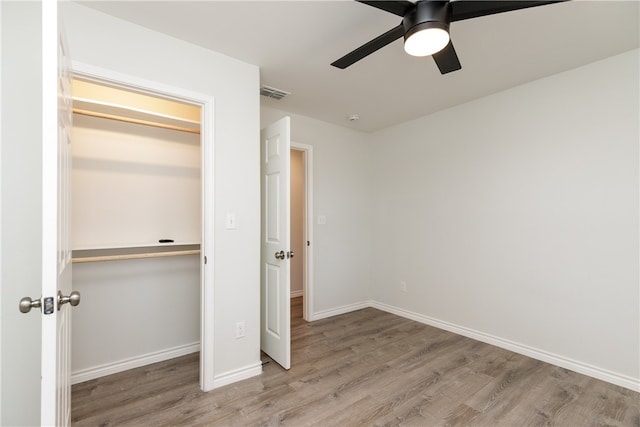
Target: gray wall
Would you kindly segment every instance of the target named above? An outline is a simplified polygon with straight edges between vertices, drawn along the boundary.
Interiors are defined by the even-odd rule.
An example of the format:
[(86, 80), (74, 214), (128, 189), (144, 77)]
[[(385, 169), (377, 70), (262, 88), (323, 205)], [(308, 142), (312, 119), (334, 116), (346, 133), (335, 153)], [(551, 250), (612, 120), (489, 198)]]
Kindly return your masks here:
[[(503, 344), (511, 344), (594, 374), (638, 385), (640, 350), (638, 221), (639, 217), (639, 112), (638, 54), (635, 50), (378, 132), (372, 136), (373, 234), (373, 300), (443, 324), (452, 324)], [(407, 293), (400, 292), (400, 281), (407, 282)]]
[[(292, 117), (292, 139), (314, 146), (314, 216), (327, 215), (327, 225), (318, 225), (314, 217), (315, 319), (369, 305), (451, 330), (634, 389), (639, 389), (640, 334), (638, 221), (639, 217), (639, 125), (638, 50), (633, 51), (534, 82), (368, 135), (262, 106), (262, 127), (287, 114)], [(407, 291), (401, 291), (401, 281), (406, 283)]]

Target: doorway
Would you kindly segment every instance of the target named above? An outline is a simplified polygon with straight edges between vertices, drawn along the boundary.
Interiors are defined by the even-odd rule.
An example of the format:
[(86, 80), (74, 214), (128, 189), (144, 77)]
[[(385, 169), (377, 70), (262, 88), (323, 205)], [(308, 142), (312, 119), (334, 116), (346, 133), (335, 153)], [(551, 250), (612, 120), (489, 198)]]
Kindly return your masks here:
[(305, 195), (304, 152), (293, 148), (290, 151), (290, 235), (291, 249), (294, 253), (299, 255), (291, 259), (290, 267), (291, 271), (291, 282), (290, 286), (291, 298), (291, 327), (294, 328), (297, 324), (303, 320), (304, 292), (304, 275), (305, 263), (304, 248), (306, 244), (304, 233), (305, 205), (304, 207)]
[[(198, 226), (195, 237), (186, 233), (189, 237), (176, 239), (172, 236), (159, 236), (155, 247), (167, 244), (175, 245), (175, 248), (160, 248), (158, 252), (173, 252), (177, 258), (186, 259), (190, 256), (196, 256), (191, 263), (198, 271), (195, 278), (198, 284), (195, 291), (197, 319), (194, 320), (199, 329), (194, 343), (177, 348), (169, 348), (166, 352), (146, 353), (137, 358), (138, 366), (199, 350), (200, 354), (200, 388), (206, 391), (213, 389), (213, 298), (213, 258), (210, 254), (207, 260), (207, 251), (213, 248), (213, 225), (207, 212), (213, 212), (213, 131), (213, 98), (197, 93), (152, 82), (94, 67), (75, 63), (74, 74), (76, 78), (135, 93), (146, 95), (195, 107), (200, 110), (199, 135), (195, 143), (199, 145), (199, 167), (197, 173), (199, 188), (195, 190), (198, 198), (197, 215)], [(104, 375), (129, 368), (127, 364), (120, 366), (116, 364), (103, 366)], [(169, 171), (175, 175), (193, 175), (192, 167), (179, 168)], [(126, 255), (136, 255), (139, 249), (127, 248)], [(93, 162), (99, 167), (105, 167), (105, 163)], [(156, 252), (155, 249), (148, 251), (144, 248), (143, 252)], [(167, 199), (168, 209), (172, 201)], [(133, 318), (133, 322), (141, 319)]]
[(291, 270), (291, 302), (292, 326), (294, 319), (301, 319), (308, 322), (313, 320), (313, 213), (313, 184), (312, 180), (313, 154), (313, 147), (307, 144), (303, 144), (292, 141), (291, 146), (290, 180), (291, 196), (290, 208), (291, 212), (291, 246), (295, 253), (301, 255), (292, 259)]
[[(260, 293), (261, 305), (260, 316), (261, 350), (285, 369), (290, 369), (291, 357), (291, 330), (292, 320), (309, 321), (313, 306), (312, 231), (311, 221), (312, 213), (312, 146), (290, 141), (290, 117), (284, 117), (261, 130), (260, 137), (261, 159), (260, 163), (261, 183), (261, 280)], [(296, 304), (294, 310), (302, 308), (302, 320), (298, 317), (291, 319), (292, 295)], [(292, 268), (295, 275), (293, 296), (291, 290)], [(299, 259), (303, 261), (292, 264)], [(294, 191), (293, 202), (291, 195)]]

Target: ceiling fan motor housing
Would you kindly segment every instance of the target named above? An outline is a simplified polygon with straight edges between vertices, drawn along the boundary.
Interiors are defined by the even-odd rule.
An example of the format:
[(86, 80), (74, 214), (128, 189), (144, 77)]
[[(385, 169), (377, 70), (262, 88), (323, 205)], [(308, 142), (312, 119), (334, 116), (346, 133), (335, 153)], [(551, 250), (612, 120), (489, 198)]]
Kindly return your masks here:
[(427, 28), (439, 28), (449, 32), (449, 25), (450, 21), (449, 14), (448, 1), (423, 0), (416, 3), (415, 7), (405, 15), (403, 19), (404, 33), (404, 38), (405, 42), (412, 34)]

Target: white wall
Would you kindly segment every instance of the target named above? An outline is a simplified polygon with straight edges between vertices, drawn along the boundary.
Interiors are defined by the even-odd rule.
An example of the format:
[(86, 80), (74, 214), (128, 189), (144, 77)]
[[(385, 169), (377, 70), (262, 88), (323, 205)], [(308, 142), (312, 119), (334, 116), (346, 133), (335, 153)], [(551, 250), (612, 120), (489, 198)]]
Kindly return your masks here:
[[(631, 378), (638, 378), (638, 292), (637, 51), (554, 76), (368, 136), (302, 116), (292, 115), (292, 139), (314, 146), (314, 214), (326, 216), (327, 225), (315, 225), (315, 314), (332, 313), (370, 299), (465, 327)], [(259, 216), (257, 130), (246, 122), (258, 119), (257, 68), (71, 4), (67, 19), (72, 56), (80, 61), (213, 95), (216, 101), (216, 372), (222, 373), (255, 363), (258, 357)], [(231, 211), (237, 214), (239, 230), (224, 231), (224, 215)], [(261, 114), (263, 126), (287, 114), (267, 107)], [(234, 323), (247, 321), (247, 339), (233, 339)], [(397, 294), (399, 279), (408, 282), (407, 295)]]
[(18, 303), (22, 297), (39, 298), (41, 293), (41, 200), (42, 196), (41, 147), (42, 134), (41, 129), (41, 68), (41, 5), (36, 2), (13, 2), (1, 1), (0, 6), (1, 12), (2, 98), (1, 119), (2, 125), (1, 194), (2, 216), (1, 230), (2, 246), (0, 295), (1, 313), (0, 325), (2, 344), (0, 404), (2, 410), (0, 425), (40, 425), (40, 345), (41, 317), (38, 309), (28, 314), (18, 312)]
[[(201, 242), (201, 152), (199, 135), (75, 114), (72, 138), (72, 246), (74, 250), (93, 248), (120, 248), (134, 246), (157, 246), (160, 238), (172, 238), (177, 244)], [(198, 255), (156, 259), (128, 260), (92, 263), (78, 263), (73, 265), (73, 289), (81, 293), (83, 301), (73, 312), (72, 347), (72, 382), (79, 382), (199, 350), (200, 341), (200, 268)]]
[(74, 114), (72, 152), (72, 246), (74, 250), (83, 249), (158, 245), (160, 239), (172, 239), (177, 244), (198, 244), (201, 239), (201, 154), (200, 135), (172, 130)]
[[(311, 311), (317, 318), (364, 306), (369, 300), (461, 327), (574, 363), (595, 373), (638, 382), (638, 81), (637, 51), (522, 86), (371, 135), (291, 114), (293, 140), (314, 146), (314, 216), (326, 216), (327, 224), (314, 226), (315, 301)], [(216, 374), (230, 373), (259, 363), (259, 177), (257, 131), (258, 103), (258, 72), (257, 68), (75, 5), (67, 5), (71, 55), (80, 61), (211, 95), (216, 98)], [(261, 109), (262, 127), (287, 114), (270, 108)], [(224, 231), (225, 212), (236, 212), (239, 230)], [(247, 321), (247, 338), (237, 341), (233, 336), (235, 321)], [(400, 279), (408, 282), (407, 294), (398, 293)]]
[[(433, 319), (449, 322), (549, 353), (638, 382), (638, 55), (636, 51), (529, 84), (369, 136), (292, 114), (294, 140), (315, 146), (315, 214), (327, 216), (326, 226), (316, 226), (316, 313), (332, 313), (370, 299)], [(75, 4), (62, 5), (73, 58), (79, 61), (214, 96), (216, 100), (215, 323), (215, 367), (218, 377), (259, 364), (259, 257), (258, 68), (110, 17)], [(39, 400), (38, 353), (28, 346), (39, 333), (39, 318), (17, 314), (16, 301), (24, 295), (38, 296), (40, 255), (30, 250), (40, 244), (40, 153), (39, 108), (40, 31), (38, 18), (38, 4), (0, 2), (2, 13), (2, 350), (2, 425), (39, 424), (39, 413), (30, 410)], [(225, 212), (236, 212), (239, 230), (224, 231)], [(285, 113), (265, 108), (261, 124), (270, 124)], [(234, 340), (235, 321), (246, 321), (246, 339)], [(399, 279), (408, 282), (408, 294), (397, 294)]]
[[(259, 249), (260, 206), (259, 183), (259, 71), (257, 67), (106, 15), (74, 3), (63, 3), (62, 10), (72, 58), (76, 61), (214, 97), (215, 101), (214, 129), (215, 133), (215, 203), (214, 222), (215, 244), (213, 256), (215, 281), (214, 298), (215, 355), (214, 366), (217, 379), (244, 372), (252, 372), (260, 368), (259, 337)], [(226, 230), (223, 223), (227, 212), (235, 212), (238, 226), (237, 230)], [(235, 323), (239, 321), (246, 321), (246, 336), (242, 339), (235, 339)]]
[[(371, 232), (371, 188), (369, 167), (370, 163), (366, 134), (298, 115), (291, 114), (264, 106), (260, 111), (262, 128), (289, 114), (291, 118), (291, 138), (296, 142), (313, 146), (313, 206), (315, 212), (314, 227), (314, 268), (314, 295), (312, 317), (317, 318), (337, 313), (360, 305), (367, 300), (371, 279)], [(317, 216), (326, 216), (326, 225), (317, 225)]]
[[(534, 82), (378, 132), (372, 136), (373, 229), (373, 300), (442, 325), (458, 326), (505, 344), (513, 344), (604, 378), (638, 388), (640, 375), (639, 252), (639, 112), (638, 54), (637, 50)], [(407, 293), (400, 292), (400, 281), (407, 282)]]
[(200, 278), (199, 257), (195, 255), (172, 257), (73, 264), (73, 286), (81, 293), (83, 301), (73, 310), (72, 361), (72, 382), (79, 382), (199, 350), (200, 332)]

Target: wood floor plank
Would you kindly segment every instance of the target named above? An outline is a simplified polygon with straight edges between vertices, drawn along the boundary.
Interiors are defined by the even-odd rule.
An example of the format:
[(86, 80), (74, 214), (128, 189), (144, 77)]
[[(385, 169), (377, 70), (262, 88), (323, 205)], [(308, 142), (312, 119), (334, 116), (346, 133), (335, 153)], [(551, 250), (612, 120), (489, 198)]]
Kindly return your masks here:
[(539, 376), (539, 380), (529, 391), (526, 399), (520, 399), (517, 406), (502, 419), (515, 422), (521, 412), (533, 414), (526, 424), (530, 426), (553, 425), (581, 425), (574, 420), (565, 418), (566, 414), (574, 413), (577, 408), (576, 403), (590, 378), (555, 366), (546, 365), (545, 374)]
[(72, 425), (77, 426), (373, 426), (597, 426), (640, 426), (640, 394), (499, 348), (371, 308), (360, 310), (311, 323), (302, 321), (302, 301), (292, 299), (292, 368), (287, 372), (263, 354), (263, 374), (205, 393), (198, 389), (199, 363), (197, 353), (74, 385), (72, 389)]
[(389, 415), (392, 411), (391, 407), (387, 405), (380, 405), (376, 400), (369, 396), (366, 396), (361, 399), (348, 406), (344, 406), (339, 410), (326, 414), (312, 425), (321, 426), (328, 426), (332, 425), (343, 426), (368, 426), (373, 425), (375, 421)]
[(459, 405), (491, 382), (493, 378), (473, 372), (465, 367), (440, 377), (434, 372), (432, 379), (423, 378), (421, 383), (414, 389), (408, 387), (405, 393), (395, 392), (394, 397), (399, 403), (395, 411), (405, 414), (418, 413), (423, 416), (427, 416), (435, 420), (445, 419), (458, 410)]

